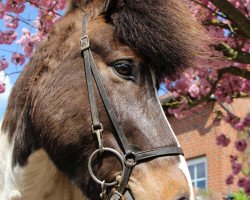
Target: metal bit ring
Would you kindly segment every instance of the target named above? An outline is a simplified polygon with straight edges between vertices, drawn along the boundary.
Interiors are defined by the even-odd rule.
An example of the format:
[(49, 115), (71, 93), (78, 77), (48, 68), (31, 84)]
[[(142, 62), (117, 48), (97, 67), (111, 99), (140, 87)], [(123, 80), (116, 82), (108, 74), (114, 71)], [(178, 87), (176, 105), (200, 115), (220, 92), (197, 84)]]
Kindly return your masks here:
[[(116, 155), (120, 160), (122, 164), (122, 171), (124, 171), (125, 167), (125, 162), (124, 158), (120, 153), (113, 149), (109, 148), (103, 148), (102, 150), (100, 149), (95, 150), (91, 155), (88, 162), (88, 168), (90, 175), (93, 179), (94, 181), (100, 185), (103, 185), (103, 181), (100, 180), (94, 175), (92, 167), (92, 163), (93, 159), (96, 154), (106, 152), (110, 152)], [(118, 182), (117, 181), (113, 181), (115, 182), (107, 183), (105, 181), (105, 186), (108, 187), (113, 186), (118, 184)]]

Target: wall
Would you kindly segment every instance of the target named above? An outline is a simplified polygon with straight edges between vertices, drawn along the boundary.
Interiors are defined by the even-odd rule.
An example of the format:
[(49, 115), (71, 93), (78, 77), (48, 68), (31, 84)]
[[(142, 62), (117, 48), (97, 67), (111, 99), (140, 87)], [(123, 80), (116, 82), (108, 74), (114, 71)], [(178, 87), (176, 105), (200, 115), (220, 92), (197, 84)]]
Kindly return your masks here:
[[(201, 113), (195, 114), (192, 117), (188, 117), (183, 119), (177, 119), (172, 116), (168, 116), (169, 121), (181, 145), (184, 150), (185, 156), (187, 160), (203, 156), (207, 156), (208, 182), (208, 189), (215, 195), (217, 200), (222, 199), (228, 194), (228, 187), (225, 183), (225, 180), (231, 171), (231, 166), (229, 160), (229, 156), (235, 152), (234, 146), (234, 142), (237, 138), (237, 134), (227, 123), (223, 122), (219, 126), (215, 127), (212, 126), (213, 119), (215, 115), (214, 112), (216, 110), (223, 110), (219, 104), (209, 103)], [(250, 111), (250, 99), (239, 99), (232, 104), (229, 108), (232, 112), (241, 117), (246, 116)], [(216, 134), (224, 133), (231, 138), (231, 143), (227, 148), (223, 148), (217, 145), (215, 140)], [(236, 191), (236, 183), (230, 190)]]

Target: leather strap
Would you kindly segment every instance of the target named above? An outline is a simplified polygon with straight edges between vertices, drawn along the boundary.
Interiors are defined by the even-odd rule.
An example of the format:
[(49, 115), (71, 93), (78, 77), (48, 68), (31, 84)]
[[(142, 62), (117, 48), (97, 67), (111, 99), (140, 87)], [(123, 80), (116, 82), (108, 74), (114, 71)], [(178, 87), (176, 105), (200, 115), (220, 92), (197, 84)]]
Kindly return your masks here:
[(124, 132), (123, 131), (116, 115), (111, 105), (105, 89), (100, 76), (97, 70), (93, 57), (92, 53), (90, 50), (91, 62), (91, 67), (93, 75), (97, 85), (97, 87), (101, 95), (101, 97), (105, 106), (105, 108), (107, 112), (111, 122), (119, 139), (119, 141), (124, 152), (126, 154), (130, 152), (131, 152), (130, 147), (128, 143), (127, 139)]
[(182, 148), (178, 147), (164, 147), (160, 148), (146, 151), (142, 151), (135, 153), (134, 154), (135, 159), (133, 159), (137, 162), (145, 161), (146, 160), (155, 158), (165, 156), (169, 156), (184, 155)]
[[(91, 70), (90, 52), (89, 45), (89, 41), (87, 36), (88, 35), (84, 35), (81, 41), (82, 47), (87, 49), (82, 49), (82, 53), (84, 58), (85, 69), (85, 73), (87, 85), (89, 99), (91, 114), (93, 127), (94, 131), (96, 129), (101, 129), (100, 124), (98, 112), (97, 108), (96, 97), (94, 91), (94, 87), (92, 79)], [(86, 34), (87, 16), (85, 15), (83, 19), (83, 30), (85, 33)]]

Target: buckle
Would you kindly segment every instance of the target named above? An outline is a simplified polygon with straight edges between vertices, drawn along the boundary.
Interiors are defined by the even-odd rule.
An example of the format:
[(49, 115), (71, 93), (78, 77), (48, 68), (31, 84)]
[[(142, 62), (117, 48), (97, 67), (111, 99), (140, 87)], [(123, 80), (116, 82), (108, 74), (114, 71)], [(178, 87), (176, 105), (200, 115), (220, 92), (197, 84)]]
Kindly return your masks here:
[(89, 49), (90, 45), (88, 35), (84, 35), (80, 40), (81, 47), (81, 51), (85, 51), (85, 50)]
[(103, 132), (104, 128), (103, 130), (103, 126), (100, 122), (100, 124), (94, 125), (91, 126), (92, 132), (93, 133), (99, 132), (97, 131)]
[(127, 152), (129, 153), (125, 154), (124, 161), (125, 159), (125, 163), (127, 166), (134, 167), (136, 165), (137, 165), (136, 157), (136, 153), (134, 152)]
[(92, 133), (96, 135), (98, 142), (99, 149), (102, 153), (103, 151), (103, 145), (102, 138), (103, 126), (101, 123), (97, 125), (92, 125), (91, 130), (92, 128)]

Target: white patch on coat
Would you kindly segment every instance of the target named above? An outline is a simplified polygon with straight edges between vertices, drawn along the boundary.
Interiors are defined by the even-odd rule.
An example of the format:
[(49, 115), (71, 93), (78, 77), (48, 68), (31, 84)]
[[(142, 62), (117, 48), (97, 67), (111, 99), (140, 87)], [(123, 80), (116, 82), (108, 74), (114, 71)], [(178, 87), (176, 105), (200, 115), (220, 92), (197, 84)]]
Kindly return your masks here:
[(87, 200), (87, 198), (82, 196), (80, 190), (73, 186), (69, 181), (63, 174), (59, 172), (50, 160), (44, 150), (37, 151), (30, 156), (26, 165), (22, 167), (18, 165), (12, 167), (12, 163), (13, 145), (8, 142), (8, 138), (6, 133), (0, 133), (0, 196), (0, 200)]
[(179, 168), (182, 170), (186, 177), (190, 191), (190, 200), (194, 200), (194, 196), (192, 183), (190, 175), (186, 161), (184, 157), (185, 156), (180, 156), (180, 159)]
[[(7, 199), (6, 194), (7, 193), (11, 194), (10, 193), (15, 197), (11, 199), (13, 199), (16, 197), (20, 196), (19, 192), (12, 188), (11, 180), (13, 176), (11, 172), (10, 174), (11, 168), (12, 148), (11, 144), (8, 142), (8, 138), (6, 133), (4, 133), (0, 132), (0, 175), (0, 198), (1, 200), (10, 199), (9, 196)], [(1, 127), (1, 123), (0, 125)]]

